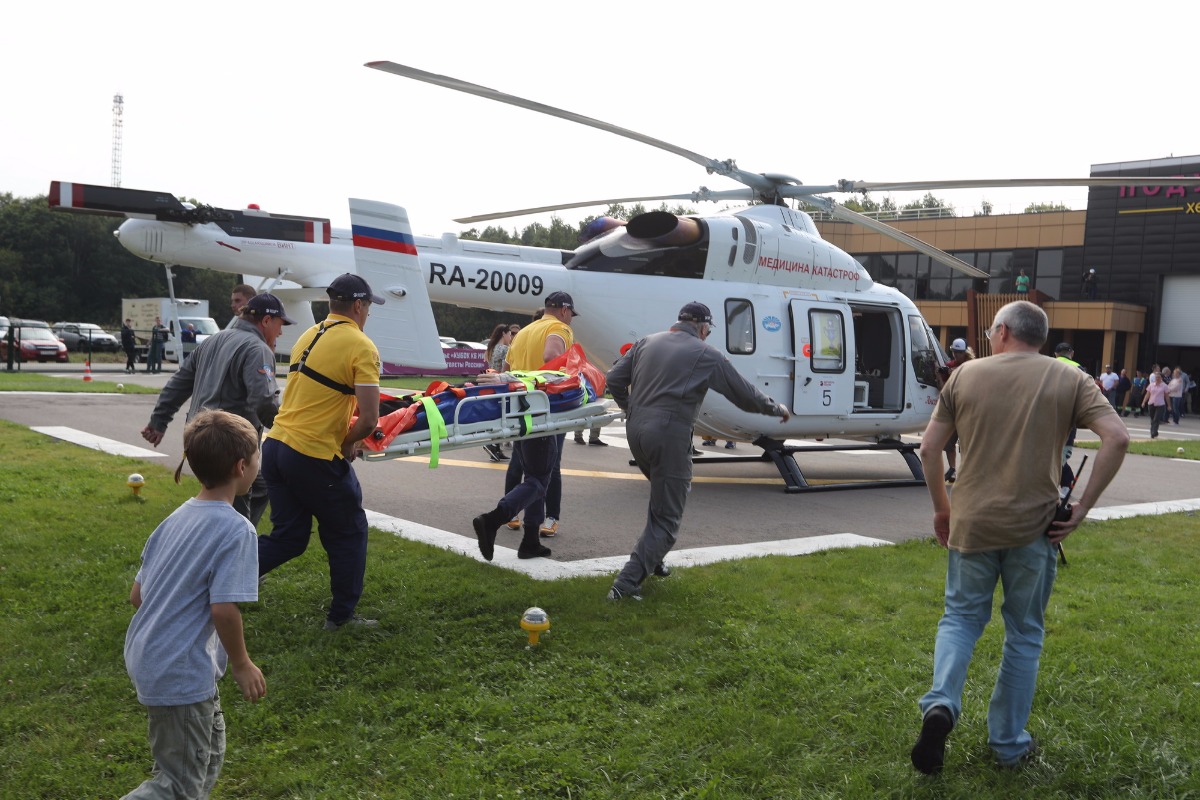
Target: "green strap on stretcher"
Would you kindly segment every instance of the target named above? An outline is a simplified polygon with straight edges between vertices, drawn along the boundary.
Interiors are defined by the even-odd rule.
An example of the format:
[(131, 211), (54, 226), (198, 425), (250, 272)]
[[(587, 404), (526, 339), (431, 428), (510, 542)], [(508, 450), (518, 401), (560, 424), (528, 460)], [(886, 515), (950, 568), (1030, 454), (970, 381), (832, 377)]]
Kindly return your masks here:
[(433, 398), (429, 397), (423, 397), (419, 399), (426, 413), (431, 442), (429, 469), (435, 469), (438, 465), (440, 446), (440, 440), (447, 437), (447, 428), (444, 419)]
[[(536, 377), (530, 377), (528, 373), (511, 373), (515, 377), (525, 386), (527, 392), (535, 391)], [(521, 436), (527, 435), (532, 428), (533, 423), (531, 414), (525, 414), (520, 417), (521, 423)], [(529, 408), (527, 402), (525, 407)]]

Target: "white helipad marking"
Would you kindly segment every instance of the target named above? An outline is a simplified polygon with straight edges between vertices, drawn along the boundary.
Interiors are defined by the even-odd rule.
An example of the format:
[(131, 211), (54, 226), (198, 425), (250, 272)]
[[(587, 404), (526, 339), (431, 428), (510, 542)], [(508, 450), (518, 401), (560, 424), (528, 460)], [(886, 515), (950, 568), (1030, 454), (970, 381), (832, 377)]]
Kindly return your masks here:
[[(850, 533), (844, 533), (787, 540), (680, 550), (673, 551), (665, 561), (671, 567), (696, 566), (729, 560), (771, 555), (802, 555), (829, 549), (892, 544), (884, 540), (869, 538)], [(534, 579), (549, 580), (616, 573), (629, 558), (624, 555), (564, 562), (547, 559), (518, 559), (516, 550), (496, 545), (493, 565), (525, 574)], [(425, 543), (481, 561), (476, 539), (370, 511), (366, 511), (367, 521), (371, 527), (414, 541)]]
[(1088, 514), (1087, 519), (1099, 521), (1130, 518), (1138, 516), (1157, 515), (1200, 510), (1200, 498), (1162, 501), (1107, 508), (1093, 508)]
[[(893, 542), (852, 533), (840, 533), (805, 538), (677, 550), (671, 552), (665, 561), (671, 567), (699, 566), (724, 561), (775, 555), (797, 556), (833, 549), (888, 545)], [(598, 575), (609, 575), (618, 572), (628, 559), (625, 555), (561, 562), (550, 559), (518, 559), (516, 550), (498, 545), (494, 549), (493, 565), (521, 573), (538, 580), (553, 580)], [(367, 521), (371, 527), (413, 541), (420, 542), (451, 551), (478, 561), (484, 561), (474, 538), (438, 529), (418, 523), (366, 510)], [(1200, 510), (1200, 498), (1093, 509), (1087, 519), (1099, 521)]]
[(92, 434), (68, 427), (60, 426), (31, 426), (31, 430), (65, 441), (111, 454), (116, 455), (141, 458), (164, 458), (167, 454), (150, 450)]

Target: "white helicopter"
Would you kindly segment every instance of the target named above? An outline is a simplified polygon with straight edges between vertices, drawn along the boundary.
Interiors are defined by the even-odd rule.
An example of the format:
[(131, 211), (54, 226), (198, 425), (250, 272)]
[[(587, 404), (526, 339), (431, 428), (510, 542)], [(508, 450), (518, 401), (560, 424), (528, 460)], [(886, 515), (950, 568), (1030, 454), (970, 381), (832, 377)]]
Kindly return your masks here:
[[(924, 483), (915, 444), (902, 442), (901, 434), (924, 430), (938, 397), (937, 371), (946, 358), (914, 303), (896, 289), (875, 284), (856, 259), (822, 239), (808, 213), (783, 205), (791, 198), (884, 234), (966, 274), (986, 279), (984, 272), (897, 229), (843, 207), (820, 194), (837, 192), (1031, 185), (1159, 185), (1163, 177), (870, 183), (845, 181), (825, 186), (806, 186), (786, 175), (745, 172), (731, 160), (719, 161), (619, 127), (469, 83), (388, 62), (368, 62), (369, 67), (588, 125), (674, 153), (743, 184), (743, 188), (648, 197), (616, 198), (525, 209), (458, 219), (466, 223), (579, 207), (661, 200), (742, 201), (758, 204), (716, 215), (678, 215), (656, 210), (623, 222), (597, 220), (598, 235), (571, 251), (462, 240), (450, 232), (438, 238), (413, 236), (403, 208), (351, 199), (352, 231), (332, 230), (327, 219), (270, 214), (253, 207), (239, 211), (184, 204), (168, 193), (52, 182), (49, 200), (54, 209), (127, 216), (116, 233), (125, 248), (150, 261), (231, 272), (282, 297), (298, 322), (312, 322), (311, 300), (325, 299), (324, 288), (340, 273), (358, 271), (389, 301), (373, 310), (370, 334), (387, 363), (440, 369), (445, 364), (428, 300), (523, 314), (534, 311), (551, 291), (569, 291), (580, 313), (572, 325), (591, 360), (606, 368), (624, 345), (668, 326), (683, 303), (699, 300), (712, 308), (715, 324), (709, 342), (725, 352), (745, 378), (793, 410), (788, 424), (744, 412), (716, 394), (703, 404), (697, 431), (762, 447), (761, 456), (707, 457), (703, 461), (770, 460), (778, 467), (788, 492), (863, 487), (861, 482), (809, 485), (792, 455), (803, 450), (892, 449), (905, 457), (912, 479), (869, 482), (871, 486)], [(863, 444), (793, 446), (785, 439), (863, 439)]]

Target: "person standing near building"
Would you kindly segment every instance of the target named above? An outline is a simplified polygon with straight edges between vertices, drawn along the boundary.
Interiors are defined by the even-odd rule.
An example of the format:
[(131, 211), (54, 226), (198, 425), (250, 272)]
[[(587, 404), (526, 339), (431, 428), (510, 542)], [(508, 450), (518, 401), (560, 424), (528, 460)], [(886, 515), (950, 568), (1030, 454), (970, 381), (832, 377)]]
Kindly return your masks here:
[(1116, 389), (1116, 400), (1115, 409), (1124, 417), (1129, 416), (1130, 408), (1127, 403), (1132, 387), (1132, 382), (1127, 373), (1127, 369), (1121, 369), (1119, 373), (1119, 377)]
[(327, 632), (349, 625), (373, 627), (379, 623), (354, 613), (362, 594), (367, 552), (368, 527), (362, 504), (362, 490), (351, 463), (361, 451), (361, 441), (375, 430), (379, 416), (381, 360), (377, 348), (364, 332), (372, 304), (384, 304), (362, 277), (347, 272), (331, 282), (327, 290), (330, 312), (326, 319), (302, 333), (292, 351), (286, 392), (274, 424), (263, 444), (263, 466), (271, 507), (272, 533), (258, 538), (259, 568), (261, 576), (304, 552), (310, 540), (313, 519), (317, 519), (320, 541), (328, 556), (332, 600), (323, 626)]
[(125, 353), (127, 359), (125, 367), (125, 372), (130, 375), (136, 371), (136, 338), (131, 317), (127, 318), (121, 328), (120, 335), (121, 346)]
[(1097, 300), (1097, 278), (1096, 271), (1093, 267), (1083, 274), (1081, 285), (1081, 297), (1086, 300)]
[(1160, 423), (1165, 420), (1168, 400), (1168, 386), (1162, 379), (1161, 373), (1156, 370), (1150, 373), (1148, 386), (1142, 401), (1142, 407), (1147, 410), (1150, 418), (1150, 427), (1151, 439), (1158, 439)]
[(1135, 370), (1135, 377), (1131, 379), (1131, 394), (1130, 407), (1135, 418), (1140, 418), (1143, 411), (1143, 407), (1142, 403), (1145, 393), (1146, 388), (1149, 382), (1145, 374), (1140, 370)]
[[(523, 537), (518, 549), (518, 557), (524, 559), (551, 556), (551, 550), (540, 543), (542, 522), (547, 521), (545, 505), (546, 494), (554, 471), (560, 460), (565, 434), (515, 441), (513, 463), (519, 462), (524, 479), (502, 497), (494, 509), (473, 518), (472, 524), (481, 554), (488, 561), (492, 561), (497, 530), (503, 524), (515, 519), (523, 511)], [(543, 316), (522, 329), (513, 341), (506, 358), (505, 370), (529, 371), (538, 369), (547, 362), (565, 353), (573, 345), (572, 320), (577, 314), (571, 294), (557, 290), (546, 297)]]
[(712, 314), (706, 305), (694, 301), (683, 306), (673, 327), (640, 340), (608, 371), (607, 386), (617, 404), (626, 413), (629, 448), (640, 470), (651, 483), (646, 525), (630, 557), (610, 588), (608, 600), (640, 599), (640, 587), (648, 575), (668, 576), (670, 572), (662, 561), (675, 545), (691, 483), (693, 431), (700, 407), (709, 390), (718, 392), (744, 411), (779, 417), (785, 423), (791, 416), (786, 406), (768, 397), (747, 381), (720, 351), (706, 343), (712, 329)]
[(1182, 413), (1184, 388), (1185, 384), (1183, 378), (1181, 369), (1177, 366), (1171, 374), (1169, 381), (1167, 381), (1169, 405), (1168, 411), (1174, 424), (1179, 426)]
[(1117, 400), (1117, 389), (1119, 382), (1119, 376), (1112, 371), (1111, 365), (1105, 365), (1104, 370), (1099, 379), (1101, 389), (1105, 398), (1116, 411), (1118, 409)]
[[(272, 426), (279, 404), (279, 389), (276, 381), (274, 348), (283, 326), (293, 324), (279, 299), (269, 293), (251, 297), (232, 326), (205, 339), (181, 364), (160, 393), (149, 422), (141, 431), (142, 437), (157, 448), (174, 416), (190, 396), (191, 400), (187, 416), (188, 422), (204, 409), (222, 409), (248, 420), (261, 437), (264, 428)], [(236, 496), (233, 507), (256, 527), (266, 510), (268, 499), (266, 479), (259, 473), (247, 494)]]
[(1015, 289), (1018, 294), (1025, 295), (1028, 293), (1030, 286), (1030, 280), (1024, 268), (1021, 268), (1015, 280)]
[[(944, 610), (936, 635), (932, 687), (918, 702), (923, 718), (920, 735), (910, 754), (915, 769), (931, 775), (943, 768), (945, 741), (961, 715), (963, 690), (974, 648), (989, 619), (997, 583), (1003, 583), (1004, 650), (988, 712), (989, 743), (1000, 766), (1020, 766), (1037, 746), (1025, 727), (1031, 710), (1044, 634), (1044, 616), (1056, 573), (1056, 547), (1083, 521), (1119, 469), (1128, 446), (1129, 432), (1084, 372), (1038, 353), (1048, 333), (1048, 320), (1043, 310), (1023, 300), (1001, 307), (987, 333), (994, 355), (963, 366), (946, 382), (923, 438), (920, 453), (934, 510), (933, 529), (938, 542), (949, 549)], [(1066, 522), (1057, 522), (1059, 458), (1070, 431), (1080, 425), (1097, 433), (1101, 443), (1086, 487)], [(960, 434), (965, 464), (951, 498), (943, 482), (936, 479), (944, 444), (955, 431)]]

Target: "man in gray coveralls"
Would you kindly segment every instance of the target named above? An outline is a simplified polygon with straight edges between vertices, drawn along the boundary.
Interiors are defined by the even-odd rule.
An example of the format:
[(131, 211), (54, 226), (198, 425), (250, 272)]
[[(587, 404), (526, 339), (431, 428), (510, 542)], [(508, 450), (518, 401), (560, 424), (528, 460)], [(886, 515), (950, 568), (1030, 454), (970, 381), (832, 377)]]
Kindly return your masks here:
[(662, 561), (675, 544), (692, 476), (691, 442), (701, 403), (711, 387), (742, 409), (788, 420), (791, 416), (786, 406), (767, 397), (744, 379), (722, 353), (705, 342), (712, 329), (712, 314), (706, 305), (694, 301), (681, 308), (676, 325), (638, 341), (612, 368), (607, 375), (608, 388), (620, 408), (627, 413), (626, 433), (632, 454), (640, 470), (652, 484), (646, 524), (630, 558), (614, 582), (607, 599), (618, 600), (627, 597), (641, 600), (640, 585), (650, 573), (663, 577), (670, 573)]
[[(180, 365), (161, 392), (148, 424), (141, 432), (143, 438), (157, 447), (174, 416), (190, 396), (191, 402), (187, 415), (189, 421), (202, 409), (220, 409), (242, 416), (252, 424), (261, 436), (263, 429), (272, 425), (279, 405), (279, 391), (276, 383), (274, 347), (284, 325), (293, 324), (279, 299), (266, 293), (252, 296), (228, 328), (207, 338)], [(256, 527), (268, 505), (266, 482), (260, 470), (248, 494), (234, 498), (233, 507)]]

